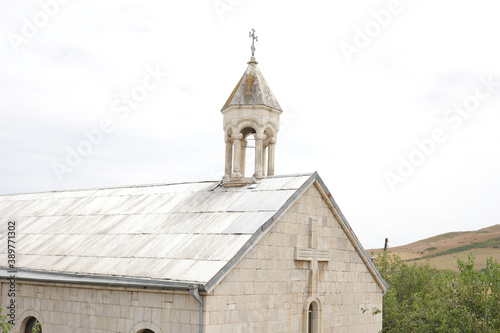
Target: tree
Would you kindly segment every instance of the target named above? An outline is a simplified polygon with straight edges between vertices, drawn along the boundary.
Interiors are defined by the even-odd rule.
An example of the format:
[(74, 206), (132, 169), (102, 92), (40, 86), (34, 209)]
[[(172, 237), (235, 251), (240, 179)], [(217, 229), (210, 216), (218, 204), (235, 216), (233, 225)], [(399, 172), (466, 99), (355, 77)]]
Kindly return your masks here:
[(500, 332), (500, 266), (490, 258), (487, 261), (487, 267), (482, 271), (474, 269), (475, 257), (471, 254), (466, 262), (459, 259), (457, 261), (460, 273), (450, 277), (450, 273), (447, 273), (448, 283), (444, 285), (443, 293), (447, 295), (449, 302), (450, 315), (461, 329), (461, 332)]
[(386, 281), (389, 285), (389, 289), (383, 300), (383, 332), (495, 332), (500, 332), (500, 266), (491, 259), (488, 260), (486, 269), (482, 271), (474, 270), (474, 258), (471, 254), (467, 262), (457, 259), (459, 273), (453, 273), (449, 270), (441, 272), (427, 263), (423, 265), (409, 265), (396, 255), (384, 252), (375, 259), (375, 264)]
[(41, 333), (41, 327), (39, 321), (37, 320), (33, 329), (33, 333)]
[(8, 318), (6, 316), (2, 315), (1, 316), (2, 309), (0, 306), (0, 333), (6, 333), (10, 332), (13, 328), (13, 325), (8, 322)]

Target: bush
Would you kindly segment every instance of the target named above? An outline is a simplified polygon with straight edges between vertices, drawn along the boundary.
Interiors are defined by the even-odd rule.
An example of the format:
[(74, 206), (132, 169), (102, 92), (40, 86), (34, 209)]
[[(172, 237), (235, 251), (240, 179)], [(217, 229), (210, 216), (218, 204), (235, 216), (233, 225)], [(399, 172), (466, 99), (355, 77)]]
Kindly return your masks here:
[(1, 315), (2, 309), (0, 306), (0, 333), (7, 333), (11, 331), (13, 327), (8, 321), (7, 317), (3, 315)]
[(467, 262), (457, 259), (459, 273), (453, 273), (449, 270), (442, 272), (426, 263), (425, 265), (408, 265), (396, 255), (385, 252), (378, 255), (374, 262), (389, 286), (389, 290), (384, 297), (383, 306), (383, 332), (499, 332), (500, 328), (500, 266), (490, 258), (484, 271), (474, 270), (474, 255), (470, 255)]

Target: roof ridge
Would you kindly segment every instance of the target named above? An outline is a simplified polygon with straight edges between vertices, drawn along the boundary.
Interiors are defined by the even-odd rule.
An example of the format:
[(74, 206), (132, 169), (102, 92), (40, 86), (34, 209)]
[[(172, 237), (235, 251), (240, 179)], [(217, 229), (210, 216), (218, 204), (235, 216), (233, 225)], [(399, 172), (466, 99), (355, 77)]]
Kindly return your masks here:
[(143, 184), (121, 185), (83, 188), (67, 189), (51, 190), (43, 191), (27, 192), (4, 194), (0, 194), (0, 197), (5, 196), (21, 195), (32, 194), (55, 193), (67, 192), (88, 191), (93, 191), (114, 189), (135, 188), (147, 187), (166, 186), (188, 184), (193, 184), (198, 183), (196, 184), (207, 183), (212, 183), (216, 184), (222, 182), (219, 180), (205, 180), (201, 181), (190, 181), (175, 183), (157, 183)]
[[(0, 197), (5, 196), (22, 195), (31, 194), (54, 193), (68, 192), (89, 191), (107, 190), (114, 189), (135, 188), (148, 187), (165, 186), (169, 186), (187, 184), (192, 184), (211, 183), (218, 184), (222, 182), (219, 180), (202, 180), (200, 181), (190, 181), (174, 183), (159, 183), (143, 184), (121, 185), (98, 187), (81, 188), (71, 189), (50, 190), (46, 191), (24, 192), (19, 193), (1, 194), (0, 193)], [(306, 176), (310, 176), (314, 174), (314, 172), (307, 173), (303, 173), (291, 174), (279, 175), (267, 176), (262, 179), (279, 178), (293, 177)]]

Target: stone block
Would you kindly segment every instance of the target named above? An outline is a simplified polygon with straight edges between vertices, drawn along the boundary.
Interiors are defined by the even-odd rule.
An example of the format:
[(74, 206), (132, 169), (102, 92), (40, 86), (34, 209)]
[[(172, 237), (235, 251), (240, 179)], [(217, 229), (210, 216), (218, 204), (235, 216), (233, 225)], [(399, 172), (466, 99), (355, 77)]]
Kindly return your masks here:
[(152, 309), (149, 307), (144, 307), (144, 315), (143, 320), (148, 322), (152, 320)]
[(118, 318), (120, 319), (116, 320), (116, 331), (121, 332), (126, 332), (128, 331), (127, 327), (128, 328), (126, 324), (126, 320), (122, 319), (124, 318)]
[(144, 321), (144, 308), (140, 307), (135, 307), (134, 310), (134, 319), (137, 323), (138, 322)]
[(251, 282), (244, 282), (244, 294), (246, 295), (255, 293), (254, 292), (254, 283), (253, 281)]
[(99, 290), (99, 294), (101, 294), (102, 302), (102, 303), (107, 304), (111, 304), (111, 290)]
[(164, 322), (169, 322), (171, 319), (170, 309), (162, 309), (161, 312), (161, 321)]
[[(121, 310), (122, 306), (118, 305), (113, 305), (112, 308), (112, 312), (111, 316), (115, 318), (120, 318), (121, 316)], [(125, 308), (127, 308), (126, 306)]]
[(119, 293), (119, 303), (120, 305), (129, 306), (131, 305), (131, 293), (127, 291), (123, 291)]
[(171, 311), (170, 309), (170, 320), (168, 320), (172, 323), (179, 323), (180, 321), (180, 310), (176, 309), (172, 309)]
[(186, 298), (191, 296), (176, 294), (174, 294), (173, 297), (174, 308), (181, 309), (187, 308), (186, 307)]
[(155, 323), (158, 325), (160, 325), (162, 318), (161, 313), (162, 315), (162, 310), (158, 308), (152, 308), (151, 311), (151, 322)]

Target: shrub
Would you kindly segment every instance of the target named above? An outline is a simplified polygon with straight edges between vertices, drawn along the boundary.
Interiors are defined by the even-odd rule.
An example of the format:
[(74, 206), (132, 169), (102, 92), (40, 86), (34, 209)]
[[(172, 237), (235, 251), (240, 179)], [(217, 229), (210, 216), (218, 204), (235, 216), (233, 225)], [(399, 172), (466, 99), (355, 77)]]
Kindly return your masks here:
[(0, 333), (7, 333), (11, 331), (13, 327), (8, 321), (7, 317), (3, 315), (1, 315), (2, 309), (0, 306)]
[(467, 262), (457, 259), (459, 273), (453, 273), (449, 270), (440, 271), (426, 263), (425, 265), (408, 265), (397, 256), (384, 251), (376, 257), (375, 263), (381, 274), (389, 285), (389, 289), (383, 300), (383, 332), (462, 332), (466, 333), (479, 332), (500, 332), (500, 266), (490, 258), (487, 263), (487, 267), (482, 271), (474, 269), (474, 255), (470, 255)]

